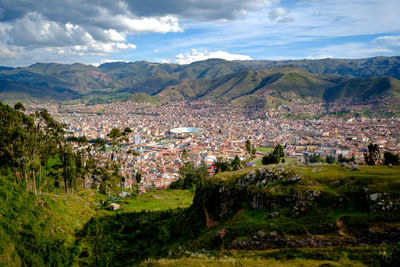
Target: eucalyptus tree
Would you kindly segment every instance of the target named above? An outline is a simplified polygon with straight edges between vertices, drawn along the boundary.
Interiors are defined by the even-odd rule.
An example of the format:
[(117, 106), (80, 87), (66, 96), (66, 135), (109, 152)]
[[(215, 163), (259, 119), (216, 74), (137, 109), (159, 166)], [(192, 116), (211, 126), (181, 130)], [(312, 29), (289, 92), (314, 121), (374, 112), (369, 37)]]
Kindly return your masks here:
[(118, 163), (114, 162), (115, 157), (115, 153), (118, 151), (120, 154), (122, 144), (123, 142), (127, 142), (129, 141), (128, 134), (132, 132), (131, 128), (127, 127), (126, 127), (122, 133), (119, 129), (120, 128), (113, 128), (107, 136), (110, 138), (110, 143), (112, 150), (111, 157), (113, 173), (113, 177), (118, 177), (120, 181), (121, 192), (122, 194), (123, 187), (122, 182), (123, 184), (123, 178), (119, 170), (121, 166), (121, 155), (118, 156), (117, 162)]

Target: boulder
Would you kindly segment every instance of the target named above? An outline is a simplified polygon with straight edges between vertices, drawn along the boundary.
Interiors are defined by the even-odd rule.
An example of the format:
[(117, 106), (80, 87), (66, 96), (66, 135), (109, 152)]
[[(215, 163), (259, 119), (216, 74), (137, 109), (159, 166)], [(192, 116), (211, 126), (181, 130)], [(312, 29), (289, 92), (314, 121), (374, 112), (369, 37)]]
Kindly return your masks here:
[(116, 203), (111, 203), (109, 207), (110, 207), (111, 210), (116, 210), (120, 209), (120, 205)]
[(359, 169), (358, 165), (354, 164), (352, 164), (350, 168), (350, 170), (355, 171), (359, 171)]

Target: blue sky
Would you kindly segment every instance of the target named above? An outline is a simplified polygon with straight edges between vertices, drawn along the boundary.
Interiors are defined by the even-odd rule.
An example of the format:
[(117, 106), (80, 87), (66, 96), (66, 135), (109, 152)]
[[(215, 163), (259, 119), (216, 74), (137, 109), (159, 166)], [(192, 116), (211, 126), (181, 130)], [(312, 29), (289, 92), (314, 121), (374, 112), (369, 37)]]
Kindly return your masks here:
[(246, 1), (224, 0), (151, 0), (141, 1), (71, 0), (67, 1), (51, 0), (32, 1), (28, 4), (23, 0), (0, 0), (0, 66), (25, 66), (38, 62), (79, 63), (92, 64), (114, 61), (136, 61), (141, 60), (185, 64), (195, 61), (215, 57), (231, 60), (260, 59), (314, 59), (330, 57), (339, 58), (363, 58), (381, 55), (386, 56), (396, 56), (400, 54), (400, 1), (396, 0), (360, 0), (356, 1), (336, 0), (250, 0)]

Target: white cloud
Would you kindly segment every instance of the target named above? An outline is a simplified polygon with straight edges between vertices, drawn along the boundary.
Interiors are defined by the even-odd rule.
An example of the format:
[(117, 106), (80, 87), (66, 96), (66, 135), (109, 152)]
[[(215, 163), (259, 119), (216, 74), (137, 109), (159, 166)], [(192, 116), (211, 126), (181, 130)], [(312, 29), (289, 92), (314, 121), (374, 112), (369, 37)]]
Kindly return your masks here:
[(177, 18), (172, 16), (152, 17), (138, 17), (126, 10), (125, 13), (113, 15), (109, 9), (103, 8), (98, 9), (99, 16), (94, 17), (91, 24), (76, 20), (77, 23), (68, 22), (64, 23), (56, 18), (50, 19), (38, 11), (30, 11), (12, 21), (0, 21), (0, 41), (2, 58), (16, 58), (17, 54), (12, 52), (16, 46), (22, 54), (28, 55), (34, 51), (38, 53), (54, 53), (54, 55), (76, 55), (80, 56), (91, 55), (99, 55), (103, 56), (107, 54), (116, 53), (126, 50), (136, 49), (136, 45), (127, 41), (127, 35), (143, 33), (157, 33), (182, 32), (183, 28), (181, 27)]
[(15, 58), (19, 57), (20, 54), (17, 48), (12, 46), (6, 46), (0, 43), (0, 58)]
[(333, 45), (322, 47), (307, 51), (310, 55), (309, 58), (316, 58), (327, 57), (326, 55), (330, 55), (328, 57), (341, 58), (364, 58), (374, 56), (385, 53), (389, 53), (393, 51), (384, 47), (376, 46), (372, 46), (368, 44), (360, 43), (345, 43), (347, 44)]
[(173, 58), (168, 60), (163, 60), (164, 63), (169, 63), (188, 64), (192, 63), (192, 62), (204, 60), (212, 58), (218, 58), (227, 60), (231, 61), (232, 60), (251, 60), (251, 57), (250, 57), (246, 55), (234, 54), (224, 51), (220, 51), (210, 52), (206, 50), (203, 51), (203, 52), (192, 49), (190, 53), (187, 53), (183, 54), (183, 53), (179, 54)]
[[(18, 48), (20, 52), (28, 54), (33, 51), (40, 51), (53, 53), (61, 55), (76, 55), (83, 56), (87, 53), (92, 55), (114, 53), (131, 49), (136, 49), (136, 45), (126, 41), (125, 33), (112, 29), (91, 29), (92, 32), (78, 25), (70, 23), (63, 24), (58, 22), (48, 20), (40, 14), (36, 12), (29, 12), (23, 17), (11, 23), (0, 23), (0, 33), (3, 58), (6, 55), (11, 58), (16, 57), (17, 53), (12, 53), (11, 47)], [(137, 21), (136, 26), (141, 23)]]
[(392, 47), (400, 46), (400, 35), (390, 35), (386, 36), (382, 36), (378, 37), (371, 42), (376, 43), (385, 46), (394, 46)]
[(133, 34), (138, 33), (158, 33), (179, 32), (183, 32), (183, 28), (179, 24), (177, 17), (167, 16), (158, 18), (146, 18), (134, 19), (127, 17), (120, 17), (120, 21), (124, 24), (127, 29), (129, 33)]
[(279, 7), (274, 9), (269, 12), (268, 16), (271, 20), (275, 20), (279, 17), (286, 16), (288, 14), (288, 10), (287, 9), (282, 7)]

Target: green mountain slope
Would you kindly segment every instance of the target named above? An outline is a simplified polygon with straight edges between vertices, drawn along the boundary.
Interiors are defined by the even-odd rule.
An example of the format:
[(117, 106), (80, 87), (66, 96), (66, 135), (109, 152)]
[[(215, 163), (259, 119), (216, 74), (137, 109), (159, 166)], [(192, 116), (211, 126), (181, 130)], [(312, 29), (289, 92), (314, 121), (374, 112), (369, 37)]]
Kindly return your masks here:
[[(365, 83), (370, 84), (371, 80), (366, 82), (361, 79), (352, 80), (349, 84), (345, 85), (346, 81), (354, 77), (369, 79), (373, 77), (390, 77), (400, 79), (400, 57), (377, 57), (365, 59), (332, 59), (310, 60), (262, 61), (228, 61), (220, 59), (210, 59), (185, 65), (153, 63), (144, 61), (127, 63), (121, 62), (108, 63), (95, 67), (91, 65), (75, 64), (37, 63), (25, 68), (18, 68), (0, 67), (0, 80), (2, 84), (0, 99), (5, 100), (26, 98), (36, 99), (45, 92), (45, 98), (57, 100), (65, 100), (79, 98), (117, 100), (125, 98), (130, 94), (142, 92), (152, 95), (163, 95), (168, 99), (191, 98), (219, 98), (219, 101), (228, 101), (250, 95), (264, 94), (270, 91), (276, 91), (279, 97), (287, 97), (293, 94), (302, 98), (311, 97), (321, 100), (325, 90), (338, 85), (329, 91), (325, 99), (329, 101), (336, 98), (330, 95), (340, 95), (344, 92), (353, 93), (345, 88), (354, 86), (361, 89)], [(392, 87), (396, 87), (396, 80), (392, 79), (390, 83)], [(63, 89), (66, 96), (58, 93)], [(392, 93), (397, 90), (385, 90)], [(363, 98), (368, 97), (360, 92)], [(340, 93), (332, 93), (338, 89)]]
[(386, 76), (393, 77), (400, 80), (400, 57), (383, 57), (379, 56), (375, 57), (362, 59), (340, 59), (330, 58), (315, 60), (309, 60), (305, 59), (301, 60), (289, 60), (273, 61), (265, 60), (245, 61), (241, 61), (242, 64), (251, 69), (261, 69), (259, 68), (270, 69), (287, 67), (300, 68), (306, 70), (307, 72), (319, 74), (330, 74), (348, 77), (369, 77), (373, 76), (382, 77)]
[(258, 71), (246, 71), (230, 74), (212, 79), (201, 79), (189, 81), (184, 81), (177, 85), (169, 86), (158, 94), (158, 96), (175, 99), (184, 98), (213, 98), (222, 101), (228, 101), (248, 95), (261, 95), (273, 92), (281, 96), (291, 94), (301, 98), (311, 97), (321, 100), (325, 89), (330, 87), (341, 81), (343, 78), (331, 76), (311, 74), (299, 69), (286, 68), (288, 69), (271, 70), (269, 71), (264, 70)]
[(0, 80), (0, 98), (4, 101), (28, 101), (35, 100), (46, 101), (54, 99), (61, 100), (68, 100), (80, 98), (81, 96), (80, 94), (66, 87), (61, 83), (61, 86), (58, 86), (57, 83), (53, 83), (46, 81), (35, 80), (28, 82), (24, 82), (5, 80)]
[(142, 93), (136, 93), (132, 95), (127, 99), (134, 102), (143, 103), (143, 102), (148, 103), (155, 104), (159, 103), (159, 99), (157, 97), (149, 95), (150, 94)]
[(393, 78), (367, 78), (363, 79), (359, 78), (353, 78), (355, 79), (346, 80), (342, 82), (337, 85), (327, 89), (324, 93), (324, 99), (328, 102), (348, 101), (354, 103), (364, 102), (367, 103), (376, 101), (384, 97), (393, 97), (398, 98), (400, 95), (400, 81)]

